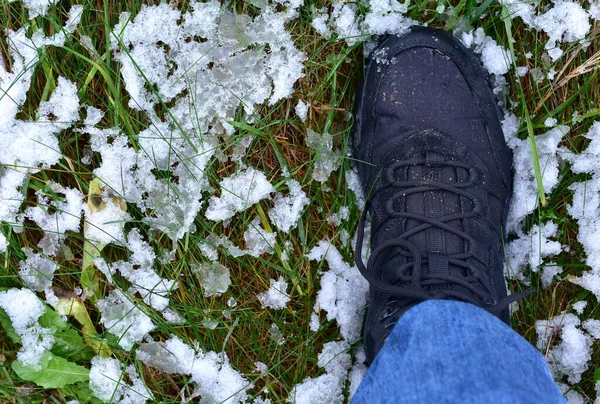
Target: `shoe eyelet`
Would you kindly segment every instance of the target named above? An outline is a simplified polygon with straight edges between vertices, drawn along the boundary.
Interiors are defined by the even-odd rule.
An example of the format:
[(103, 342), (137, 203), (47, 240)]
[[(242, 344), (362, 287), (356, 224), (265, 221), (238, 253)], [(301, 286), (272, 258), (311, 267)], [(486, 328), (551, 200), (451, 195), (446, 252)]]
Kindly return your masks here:
[(379, 317), (379, 320), (382, 321), (387, 319), (391, 317), (399, 311), (399, 307), (393, 307), (399, 302), (395, 299), (391, 299), (386, 302), (386, 306), (385, 308)]
[(494, 306), (497, 304), (497, 300), (493, 297), (485, 297), (487, 298), (483, 299), (483, 303), (488, 306)]
[(479, 173), (476, 169), (472, 168), (469, 168), (469, 177), (468, 181), (472, 183), (476, 183), (479, 181), (480, 177)]

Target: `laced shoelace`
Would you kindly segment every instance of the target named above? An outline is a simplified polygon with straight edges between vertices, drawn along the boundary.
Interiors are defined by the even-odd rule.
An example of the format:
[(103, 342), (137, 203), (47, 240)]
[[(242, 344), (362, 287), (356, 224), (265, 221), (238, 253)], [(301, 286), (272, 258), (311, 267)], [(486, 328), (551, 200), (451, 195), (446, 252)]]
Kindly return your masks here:
[[(397, 161), (387, 168), (385, 172), (387, 183), (377, 189), (369, 196), (359, 222), (356, 243), (356, 262), (359, 270), (372, 287), (386, 293), (420, 301), (432, 299), (452, 298), (471, 303), (484, 308), (493, 315), (499, 315), (509, 304), (535, 292), (534, 288), (512, 294), (496, 302), (492, 294), (477, 275), (479, 270), (467, 262), (468, 258), (475, 257), (474, 253), (468, 249), (462, 253), (449, 255), (448, 263), (457, 267), (465, 269), (470, 275), (461, 276), (424, 273), (421, 266), (427, 261), (413, 242), (408, 241), (408, 237), (432, 227), (438, 228), (451, 233), (470, 243), (476, 242), (471, 236), (457, 228), (447, 225), (449, 221), (474, 218), (481, 212), (481, 204), (477, 197), (465, 190), (474, 185), (479, 176), (476, 170), (464, 163), (450, 160), (444, 161), (443, 165), (466, 169), (469, 173), (469, 180), (450, 184), (432, 181), (406, 181), (396, 180), (395, 173), (398, 168), (425, 164), (424, 158)], [(374, 196), (391, 187), (401, 189), (386, 201), (386, 210), (389, 215), (386, 220), (397, 218), (411, 219), (421, 223), (397, 237), (387, 240), (373, 250), (366, 266), (363, 264), (362, 251), (367, 214), (370, 210)], [(473, 210), (439, 218), (432, 218), (407, 212), (401, 212), (394, 209), (395, 202), (409, 195), (438, 190), (446, 191), (469, 199), (473, 204)], [(396, 253), (413, 259), (401, 266), (399, 272), (404, 273), (411, 268), (410, 275), (403, 275), (393, 282), (386, 282), (376, 277), (375, 266), (378, 257), (387, 249), (399, 249)], [(456, 288), (434, 290), (433, 285), (452, 284), (462, 287), (471, 292), (470, 295)]]

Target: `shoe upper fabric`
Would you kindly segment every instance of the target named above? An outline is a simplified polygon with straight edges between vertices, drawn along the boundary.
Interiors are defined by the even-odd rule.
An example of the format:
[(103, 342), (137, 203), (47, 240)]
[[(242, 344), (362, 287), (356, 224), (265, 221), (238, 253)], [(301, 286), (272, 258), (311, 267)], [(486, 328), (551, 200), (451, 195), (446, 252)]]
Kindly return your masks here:
[[(413, 27), (410, 33), (402, 37), (390, 37), (374, 51), (358, 94), (353, 132), (353, 152), (368, 201), (359, 229), (357, 244), (357, 266), (370, 283), (369, 306), (364, 332), (368, 361), (372, 360), (401, 314), (415, 303), (432, 298), (446, 298), (467, 301), (485, 308), (509, 323), (508, 303), (521, 295), (507, 296), (502, 263), (503, 231), (511, 189), (511, 154), (504, 140), (500, 122), (500, 113), (486, 74), (477, 58), (452, 37), (440, 31), (421, 27)], [(366, 266), (363, 262), (358, 247), (363, 237), (362, 227), (367, 211), (371, 216), (371, 244), (373, 251)]]

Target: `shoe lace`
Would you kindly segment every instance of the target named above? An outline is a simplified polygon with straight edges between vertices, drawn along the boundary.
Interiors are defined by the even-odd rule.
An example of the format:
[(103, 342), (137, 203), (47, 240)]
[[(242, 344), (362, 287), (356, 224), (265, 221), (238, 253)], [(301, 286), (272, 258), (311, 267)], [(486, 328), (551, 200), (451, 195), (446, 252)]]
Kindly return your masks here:
[[(477, 268), (467, 260), (472, 257), (481, 258), (482, 248), (468, 248), (462, 253), (448, 255), (448, 264), (464, 269), (468, 275), (448, 275), (423, 271), (422, 265), (427, 259), (421, 253), (415, 244), (408, 240), (410, 236), (433, 227), (449, 232), (463, 239), (471, 247), (479, 244), (467, 233), (446, 223), (450, 221), (473, 218), (480, 215), (482, 202), (467, 189), (474, 186), (480, 175), (476, 169), (460, 161), (446, 160), (440, 164), (468, 170), (469, 176), (467, 181), (448, 183), (431, 181), (397, 180), (395, 174), (399, 168), (426, 164), (425, 159), (421, 157), (397, 161), (385, 170), (385, 184), (374, 190), (368, 198), (359, 221), (356, 242), (356, 263), (360, 272), (372, 287), (389, 294), (420, 301), (451, 298), (475, 304), (498, 316), (509, 304), (535, 292), (534, 288), (511, 294), (499, 301), (495, 300), (492, 293), (481, 280), (483, 276)], [(385, 241), (373, 250), (365, 267), (362, 257), (362, 251), (367, 215), (371, 209), (373, 200), (378, 194), (391, 187), (400, 189), (386, 201), (386, 211), (389, 215), (386, 220), (397, 218), (412, 219), (420, 224), (398, 236)], [(409, 195), (440, 190), (455, 194), (469, 199), (474, 207), (469, 211), (437, 218), (433, 218), (408, 212), (399, 211), (394, 208), (395, 202)], [(413, 259), (401, 266), (399, 273), (409, 275), (400, 275), (397, 280), (391, 282), (382, 280), (376, 276), (375, 265), (379, 256), (389, 249), (396, 249), (395, 253)], [(451, 287), (437, 290), (434, 285), (459, 285), (465, 289)], [(388, 315), (392, 315), (396, 310), (392, 310)], [(393, 298), (390, 303), (397, 302)]]

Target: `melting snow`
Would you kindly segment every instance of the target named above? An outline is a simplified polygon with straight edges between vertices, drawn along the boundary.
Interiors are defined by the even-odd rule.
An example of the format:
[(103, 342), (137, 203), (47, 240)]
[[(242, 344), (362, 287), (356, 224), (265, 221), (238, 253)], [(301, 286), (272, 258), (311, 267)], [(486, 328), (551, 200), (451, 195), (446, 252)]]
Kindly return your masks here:
[[(50, 182), (36, 194), (37, 204), (23, 208), (22, 186), (28, 176), (58, 163), (62, 158), (57, 135), (81, 119), (76, 84), (60, 76), (48, 100), (41, 103), (31, 122), (15, 119), (25, 101), (39, 56), (37, 47), (62, 46), (79, 25), (84, 7), (72, 6), (63, 28), (47, 38), (40, 29), (27, 38), (28, 27), (6, 32), (12, 64), (10, 73), (0, 64), (0, 164), (0, 221), (19, 231), (25, 218), (34, 222), (44, 233), (37, 252), (26, 250), (27, 259), (18, 264), (23, 281), (34, 291), (49, 291), (57, 265), (50, 259), (59, 252), (69, 232), (79, 232), (82, 211), (85, 217), (84, 236), (100, 244), (117, 243), (131, 250), (130, 260), (107, 264), (102, 258), (94, 261), (110, 283), (117, 272), (132, 284), (127, 294), (117, 289), (97, 303), (105, 329), (119, 337), (119, 344), (127, 350), (148, 337), (136, 352), (139, 359), (166, 372), (189, 375), (196, 386), (192, 399), (200, 396), (203, 402), (246, 402), (252, 384), (230, 366), (226, 355), (194, 349), (175, 337), (163, 342), (153, 342), (148, 335), (155, 327), (148, 315), (129, 296), (139, 295), (144, 304), (161, 312), (167, 321), (180, 322), (184, 320), (170, 308), (168, 294), (177, 283), (160, 277), (153, 269), (157, 255), (136, 227), (126, 235), (124, 224), (132, 218), (123, 208), (125, 202), (136, 205), (146, 226), (176, 241), (195, 228), (193, 223), (203, 206), (202, 193), (212, 191), (205, 172), (214, 156), (227, 159), (219, 149), (220, 135), (229, 136), (235, 129), (229, 122), (240, 116), (251, 123), (256, 105), (276, 102), (291, 95), (296, 81), (301, 77), (305, 55), (296, 48), (284, 24), (298, 16), (301, 0), (279, 1), (284, 12), (276, 12), (268, 2), (256, 1), (260, 13), (254, 17), (231, 13), (215, 1), (196, 2), (184, 13), (169, 5), (143, 6), (134, 18), (123, 12), (111, 38), (112, 57), (120, 63), (120, 70), (129, 98), (129, 107), (142, 112), (151, 124), (142, 132), (125, 137), (120, 128), (99, 128), (104, 112), (88, 105), (81, 133), (90, 134), (90, 148), (81, 163), (90, 164), (93, 151), (102, 162), (93, 172), (103, 182), (102, 199), (107, 208), (93, 214), (83, 202), (82, 192)], [(357, 349), (354, 367), (347, 351), (359, 337), (368, 284), (328, 241), (322, 241), (308, 254), (311, 260), (326, 260), (330, 269), (322, 273), (310, 329), (319, 330), (319, 309), (339, 324), (343, 341), (325, 343), (317, 363), (326, 373), (295, 386), (288, 402), (341, 402), (348, 377), (352, 396), (365, 372), (364, 351)], [(551, 130), (535, 138), (547, 194), (557, 185), (561, 158), (571, 163), (574, 173), (590, 173), (590, 180), (573, 184), (574, 198), (567, 211), (579, 224), (578, 240), (584, 245), (590, 270), (572, 281), (600, 296), (600, 251), (597, 240), (600, 206), (600, 169), (596, 159), (600, 152), (600, 123), (594, 124), (586, 136), (592, 140), (584, 153), (575, 155), (557, 145), (570, 128), (549, 117), (544, 124)], [(563, 269), (543, 259), (561, 252), (553, 222), (536, 225), (527, 235), (521, 230), (521, 221), (537, 207), (537, 191), (528, 142), (516, 138), (517, 119), (509, 115), (504, 122), (505, 133), (515, 156), (515, 194), (508, 228), (520, 237), (506, 247), (515, 278), (526, 280), (524, 268), (540, 271), (544, 288)], [(335, 34), (352, 46), (374, 35), (404, 33), (416, 22), (404, 17), (409, 5), (395, 0), (369, 0), (359, 3), (335, 1), (330, 10), (312, 8), (312, 27), (327, 38)], [(537, 1), (501, 0), (514, 18), (521, 18), (525, 24), (548, 35), (547, 50), (552, 61), (563, 55), (559, 44), (582, 42), (591, 29), (589, 18), (600, 18), (599, 2), (591, 2), (588, 12), (575, 1), (556, 1), (538, 13)], [(553, 336), (560, 338), (547, 355), (554, 375), (576, 383), (589, 365), (593, 340), (600, 338), (600, 320), (581, 322), (574, 314), (563, 314), (545, 322), (538, 322), (539, 348), (545, 348)], [(37, 322), (46, 308), (33, 292), (23, 288), (0, 292), (0, 305), (7, 313), (24, 344), (16, 356), (24, 365), (39, 366), (39, 357), (54, 344), (54, 336)], [(206, 296), (224, 294), (231, 282), (228, 269), (217, 262), (220, 246), (234, 256), (271, 252), (276, 238), (255, 219), (244, 234), (246, 250), (242, 250), (222, 235), (212, 235), (198, 247), (211, 263), (197, 266)], [(212, 221), (226, 221), (276, 192), (264, 173), (241, 164), (236, 173), (220, 182), (220, 196), (210, 196), (205, 216)], [(93, 358), (89, 386), (99, 399), (136, 403), (154, 399), (132, 366), (126, 366), (114, 358)], [(496, 77), (496, 92), (504, 85), (503, 76), (513, 64), (508, 52), (480, 28), (459, 33), (464, 43), (480, 54), (484, 67)], [(309, 200), (298, 182), (285, 175), (290, 195), (276, 194), (268, 219), (285, 234), (295, 227)], [(306, 142), (315, 157), (313, 179), (323, 183), (340, 164), (340, 151), (334, 150), (332, 136), (308, 130)], [(257, 297), (265, 307), (284, 308), (289, 300), (286, 281), (281, 277)], [(31, 18), (47, 13), (54, 0), (23, 0)], [(344, 173), (361, 209), (365, 200), (356, 170)], [(231, 158), (238, 161), (252, 141), (251, 135), (240, 141)], [(555, 72), (531, 68), (533, 80), (553, 79)], [(294, 111), (305, 122), (309, 105), (300, 99)], [(271, 336), (279, 344), (286, 342), (277, 325), (272, 323)], [(349, 214), (342, 208), (330, 221), (337, 227)], [(0, 232), (0, 254), (7, 249), (6, 236)], [(572, 310), (581, 314), (587, 302), (575, 302)], [(82, 38), (87, 49), (93, 49), (92, 39)], [(158, 113), (164, 103), (171, 105), (166, 112)], [(516, 73), (526, 75), (525, 65)], [(582, 118), (574, 113), (573, 123)], [(582, 398), (570, 391), (570, 398)]]
[(43, 354), (51, 349), (55, 340), (52, 331), (41, 326), (38, 321), (40, 317), (45, 313), (46, 307), (31, 290), (14, 288), (6, 291), (0, 291), (0, 306), (9, 316), (14, 329), (21, 339), (22, 346), (17, 353), (17, 360), (22, 364), (26, 366), (30, 366), (36, 369), (41, 369), (40, 360)]
[(565, 1), (556, 1), (550, 10), (536, 18), (535, 23), (536, 27), (544, 31), (550, 37), (545, 47), (549, 50), (549, 54), (554, 61), (562, 55), (562, 51), (558, 47), (558, 42), (573, 42), (583, 40), (590, 29), (589, 17), (586, 11), (577, 2)]
[(217, 221), (230, 219), (234, 214), (242, 211), (255, 204), (261, 200), (266, 198), (275, 190), (267, 179), (264, 173), (253, 168), (249, 168), (240, 171), (230, 177), (223, 179), (220, 184), (221, 192), (221, 197), (212, 196), (209, 201), (209, 206), (206, 212), (206, 217), (210, 220)]
[(130, 215), (124, 210), (121, 201), (111, 199), (106, 201), (102, 210), (94, 212), (86, 205), (83, 206), (86, 221), (85, 224), (85, 235), (87, 239), (95, 243), (106, 244), (114, 243), (122, 245), (126, 244), (125, 234), (123, 230), (126, 222), (130, 219)]
[[(129, 13), (122, 13), (117, 31), (119, 39), (112, 39), (115, 56), (123, 65), (126, 87), (132, 97), (130, 107), (150, 112), (159, 95), (165, 103), (177, 98), (174, 114), (178, 118), (190, 113), (189, 108), (193, 107), (194, 119), (201, 123), (199, 133), (205, 133), (217, 116), (219, 124), (228, 128), (226, 121), (235, 118), (235, 110), (241, 101), (247, 113), (251, 113), (254, 105), (268, 100), (271, 104), (290, 95), (295, 81), (302, 76), (304, 55), (296, 49), (284, 25), (286, 19), (284, 15), (275, 13), (269, 8), (253, 19), (245, 15), (237, 15), (221, 9), (218, 1), (211, 1), (206, 3), (193, 2), (191, 11), (182, 13), (166, 3), (156, 6), (143, 6), (132, 23), (128, 22)], [(145, 78), (157, 87), (157, 94), (144, 86)], [(187, 96), (181, 95), (186, 87), (194, 93)], [(132, 48), (128, 54), (121, 49), (121, 45)], [(272, 52), (265, 51), (267, 45)], [(139, 65), (134, 66), (132, 59)]]
[(545, 350), (554, 335), (559, 334), (560, 338), (560, 342), (552, 347), (546, 356), (551, 370), (556, 380), (560, 380), (563, 375), (568, 376), (569, 383), (578, 383), (581, 379), (582, 373), (588, 369), (590, 358), (591, 360), (592, 349), (591, 349), (594, 338), (580, 329), (581, 322), (576, 315), (563, 313), (547, 321), (536, 321), (536, 330), (538, 334), (538, 340), (537, 345), (540, 350)]
[(256, 362), (254, 363), (255, 367), (255, 370), (261, 374), (262, 375), (266, 374), (268, 371), (268, 366), (265, 364), (261, 362)]
[(353, 45), (368, 39), (374, 35), (395, 34), (400, 35), (408, 32), (410, 26), (419, 23), (404, 16), (408, 9), (408, 5), (394, 0), (372, 0), (361, 2), (360, 7), (368, 7), (367, 13), (363, 16), (358, 12), (359, 4), (335, 1), (331, 12), (328, 17), (324, 9), (313, 9), (313, 16), (312, 25), (319, 34), (328, 39), (334, 31), (341, 38), (345, 39), (348, 45)]
[(257, 257), (265, 253), (272, 253), (275, 245), (276, 233), (267, 232), (261, 225), (259, 217), (256, 217), (250, 224), (243, 237), (245, 241), (247, 254)]
[(355, 195), (356, 203), (360, 210), (364, 208), (365, 202), (365, 197), (361, 182), (356, 168), (352, 168), (352, 169), (345, 172), (345, 176), (348, 187)]
[[(508, 7), (510, 18), (520, 17), (526, 25), (536, 30), (540, 30), (544, 32), (548, 35), (549, 39), (545, 46), (549, 55), (553, 61), (559, 59), (563, 52), (558, 43), (565, 42), (571, 43), (584, 40), (591, 27), (589, 20), (590, 14), (583, 9), (581, 5), (577, 2), (562, 0), (553, 1), (553, 6), (549, 10), (542, 14), (537, 15), (535, 12), (537, 2), (532, 1), (510, 0), (501, 0), (500, 2)], [(594, 18), (595, 10), (593, 3), (590, 9), (592, 18)]]
[(51, 287), (54, 273), (58, 266), (55, 262), (39, 253), (33, 253), (31, 249), (24, 248), (23, 250), (27, 256), (27, 259), (19, 262), (19, 274), (27, 286), (34, 291), (43, 291)]
[(6, 250), (8, 246), (8, 241), (4, 235), (4, 234), (0, 232), (0, 254), (4, 253)]
[(318, 367), (325, 369), (326, 373), (316, 378), (307, 377), (302, 383), (295, 386), (291, 393), (287, 401), (291, 403), (299, 404), (326, 403), (344, 403), (344, 397), (343, 391), (352, 362), (350, 356), (347, 352), (349, 349), (349, 344), (345, 341), (338, 342), (329, 342), (324, 344), (323, 349), (318, 357)]
[(313, 177), (316, 181), (323, 183), (328, 179), (331, 173), (339, 167), (341, 162), (339, 150), (333, 150), (333, 137), (328, 133), (319, 134), (308, 128), (307, 129), (306, 143), (309, 149), (315, 154), (314, 158)]
[(327, 241), (321, 241), (310, 252), (308, 256), (311, 260), (320, 260), (325, 259), (329, 266), (329, 270), (322, 273), (320, 283), (321, 287), (317, 295), (315, 306), (315, 311), (324, 310), (328, 320), (336, 320), (340, 328), (340, 333), (345, 340), (352, 343), (359, 339), (363, 320), (363, 310), (366, 304), (366, 299), (368, 288), (368, 283), (362, 276), (356, 267), (347, 264), (337, 249)]
[(509, 70), (512, 62), (512, 58), (508, 51), (502, 47), (498, 45), (494, 39), (486, 35), (482, 27), (463, 33), (459, 37), (463, 44), (481, 56), (481, 60), (484, 66), (491, 74), (498, 75), (506, 74)]
[[(64, 194), (65, 196), (64, 200), (51, 199), (40, 191), (36, 192), (37, 198), (37, 205), (27, 207), (24, 214), (30, 220), (36, 223), (39, 228), (45, 232), (44, 236), (38, 245), (46, 255), (50, 256), (55, 255), (66, 237), (65, 232), (70, 231), (79, 232), (80, 228), (81, 214), (83, 209), (82, 196), (78, 190), (69, 188), (65, 188), (58, 184), (50, 182), (46, 184), (56, 192)], [(55, 213), (48, 213), (49, 209), (55, 210)]]
[(101, 314), (100, 323), (103, 324), (106, 330), (119, 338), (118, 342), (121, 347), (129, 352), (135, 343), (139, 342), (150, 332), (156, 327), (148, 315), (141, 310), (131, 299), (118, 289), (115, 289), (105, 298), (98, 301), (97, 306)]
[[(146, 387), (143, 380), (138, 375), (134, 365), (130, 365), (126, 366), (114, 358), (102, 358), (97, 356), (92, 359), (91, 363), (89, 387), (96, 397), (106, 402), (113, 402), (133, 404), (144, 404), (149, 400), (153, 399), (153, 395)], [(125, 382), (125, 373), (130, 383)]]
[(587, 305), (587, 301), (581, 301), (574, 303), (572, 306), (574, 310), (577, 314), (582, 314)]
[(555, 118), (549, 117), (544, 122), (544, 126), (549, 128), (553, 128), (553, 127), (557, 126), (557, 121)]
[(527, 236), (520, 231), (518, 231), (519, 238), (510, 242), (506, 248), (506, 253), (508, 260), (508, 264), (507, 275), (512, 279), (526, 280), (525, 273), (526, 268), (530, 268), (534, 272), (538, 272), (544, 258), (549, 256), (558, 255), (562, 250), (561, 243), (548, 239), (557, 235), (557, 225), (550, 221), (541, 226), (535, 225)]
[(346, 221), (349, 217), (350, 212), (348, 207), (346, 206), (341, 206), (338, 212), (333, 214), (327, 219), (328, 223), (330, 223), (337, 227), (341, 225), (343, 223), (342, 222)]
[(111, 264), (107, 264), (102, 258), (96, 258), (94, 262), (97, 267), (106, 277), (109, 283), (113, 283), (113, 275), (117, 272), (132, 284), (129, 293), (134, 294), (139, 294), (147, 305), (157, 310), (162, 311), (166, 309), (169, 303), (168, 294), (175, 287), (176, 281), (167, 280), (162, 278), (152, 269), (156, 256), (152, 248), (142, 237), (138, 229), (134, 228), (128, 234), (127, 246), (132, 253), (130, 261), (117, 261)]
[(367, 371), (367, 366), (365, 365), (366, 359), (366, 353), (363, 347), (361, 347), (355, 351), (355, 360), (351, 370), (348, 377), (350, 383), (349, 390), (349, 401), (352, 398), (358, 389)]
[(328, 39), (331, 37), (332, 33), (331, 29), (328, 24), (329, 16), (326, 8), (317, 9), (313, 6), (312, 10), (313, 16), (311, 23), (312, 27), (316, 30), (316, 32), (326, 39)]
[(194, 269), (200, 278), (202, 287), (204, 291), (204, 296), (220, 296), (221, 294), (226, 292), (231, 282), (229, 268), (217, 262), (212, 262), (209, 264), (198, 264)]
[(298, 100), (298, 102), (295, 108), (295, 111), (298, 116), (301, 120), (303, 122), (305, 122), (307, 118), (308, 111), (310, 104), (306, 103), (302, 100)]
[[(16, 115), (23, 105), (30, 85), (34, 69), (39, 59), (36, 45), (24, 35), (28, 27), (26, 26), (16, 31), (6, 30), (10, 54), (13, 60), (11, 72), (5, 71), (2, 63), (0, 63), (0, 115), (0, 130), (3, 134), (0, 138), (0, 161), (3, 165), (0, 169), (0, 221), (9, 223), (17, 228), (21, 226), (24, 217), (17, 214), (24, 199), (23, 193), (19, 191), (27, 176), (57, 163), (61, 157), (58, 144), (57, 134), (77, 120), (79, 103), (76, 95), (77, 89), (73, 83), (62, 77), (58, 77), (55, 88), (48, 100), (40, 104), (34, 121), (17, 120)], [(50, 115), (54, 116), (56, 120), (50, 120)]]
[(269, 330), (269, 333), (272, 339), (279, 345), (283, 345), (285, 342), (285, 338), (279, 327), (274, 323), (272, 323)]
[(280, 192), (275, 195), (273, 208), (269, 210), (268, 214), (271, 221), (280, 231), (287, 233), (293, 228), (295, 227), (304, 209), (309, 203), (310, 201), (301, 187), (297, 180), (289, 179), (287, 181), (289, 192), (289, 196), (283, 196)]
[(284, 309), (290, 300), (290, 298), (287, 292), (287, 284), (282, 276), (277, 281), (273, 279), (270, 279), (270, 288), (265, 292), (258, 295), (258, 299), (264, 307), (275, 309)]
[(579, 231), (577, 238), (583, 246), (587, 256), (587, 264), (592, 268), (580, 277), (571, 280), (594, 293), (596, 297), (600, 299), (600, 243), (598, 243), (598, 234), (600, 234), (600, 165), (597, 158), (600, 154), (600, 122), (595, 122), (585, 136), (591, 140), (586, 150), (582, 154), (564, 153), (565, 159), (570, 162), (573, 173), (592, 173), (592, 178), (586, 181), (574, 184), (570, 187), (574, 191), (573, 202), (568, 208), (569, 214), (578, 221)]
[[(63, 28), (56, 33), (51, 37), (45, 37), (42, 29), (38, 29), (32, 36), (32, 41), (37, 47), (41, 47), (50, 45), (55, 46), (64, 46), (67, 36), (73, 34), (80, 22), (83, 13), (84, 7), (80, 5), (72, 5), (68, 14), (69, 17)], [(65, 98), (65, 101), (73, 103), (78, 98)]]
[(245, 402), (248, 396), (246, 390), (252, 388), (251, 384), (238, 372), (232, 368), (225, 353), (218, 354), (212, 351), (205, 353), (201, 350), (195, 350), (175, 336), (166, 341), (143, 343), (137, 351), (137, 358), (142, 361), (145, 365), (157, 368), (167, 373), (189, 375), (195, 384), (194, 397), (201, 397), (201, 402), (222, 403), (234, 403)]
[[(514, 167), (513, 197), (511, 203), (507, 226), (509, 231), (515, 231), (520, 221), (528, 214), (534, 211), (537, 206), (538, 193), (532, 158), (528, 140), (521, 140), (515, 136), (519, 121), (512, 115), (508, 115), (503, 122), (503, 126), (506, 140), (513, 151)], [(535, 136), (536, 145), (545, 193), (549, 194), (558, 183), (559, 179), (558, 145), (563, 136), (569, 132), (569, 127), (563, 125), (554, 128), (542, 135)]]
[[(32, 19), (38, 16), (42, 16), (46, 14), (51, 5), (55, 4), (57, 0), (23, 0), (23, 4), (29, 11), (29, 18)], [(7, 0), (10, 2), (15, 0)]]

